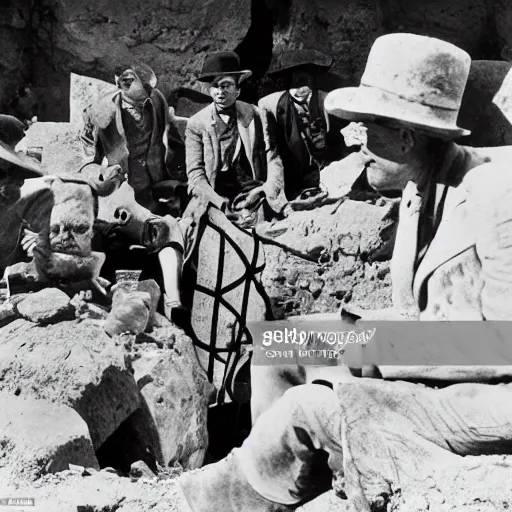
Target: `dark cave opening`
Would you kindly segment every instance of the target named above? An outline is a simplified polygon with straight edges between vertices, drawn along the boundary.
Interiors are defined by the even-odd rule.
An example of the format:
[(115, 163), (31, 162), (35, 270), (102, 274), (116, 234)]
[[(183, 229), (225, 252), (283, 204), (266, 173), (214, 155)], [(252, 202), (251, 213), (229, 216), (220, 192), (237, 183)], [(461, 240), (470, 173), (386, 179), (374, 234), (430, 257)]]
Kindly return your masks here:
[(251, 70), (254, 74), (243, 85), (240, 99), (247, 102), (256, 103), (261, 96), (260, 91), (263, 85), (263, 82), (267, 80), (264, 76), (270, 64), (272, 58), (273, 44), (274, 11), (270, 9), (265, 1), (259, 0), (252, 0), (251, 7), (251, 25), (244, 39), (234, 50), (239, 55), (242, 68)]

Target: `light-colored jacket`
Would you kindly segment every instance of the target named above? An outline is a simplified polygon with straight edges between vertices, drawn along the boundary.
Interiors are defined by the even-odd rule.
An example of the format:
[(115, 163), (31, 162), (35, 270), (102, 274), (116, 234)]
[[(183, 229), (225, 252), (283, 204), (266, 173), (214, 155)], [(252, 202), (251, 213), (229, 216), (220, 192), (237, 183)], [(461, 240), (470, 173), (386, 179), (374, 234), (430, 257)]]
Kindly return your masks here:
[[(267, 114), (257, 107), (248, 103), (236, 101), (237, 123), (241, 141), (252, 169), (253, 178), (264, 182), (264, 189), (269, 205), (279, 214), (287, 203), (284, 193), (284, 183), (282, 162), (277, 152), (275, 138), (268, 125)], [(190, 194), (206, 200), (220, 208), (223, 199), (214, 191), (216, 178), (220, 165), (220, 146), (216, 130), (215, 107), (213, 103), (190, 118), (187, 124), (186, 135), (186, 162), (189, 190)]]
[(440, 223), (433, 239), (418, 268), (414, 270), (422, 198), (413, 182), (409, 182), (402, 196), (396, 240), (391, 265), (394, 309), (407, 310), (415, 309), (419, 320), (512, 320), (512, 170), (509, 165), (512, 160), (512, 146), (493, 148), (477, 148), (461, 147), (453, 144), (440, 175), (450, 175), (452, 185), (447, 188), (445, 201)]

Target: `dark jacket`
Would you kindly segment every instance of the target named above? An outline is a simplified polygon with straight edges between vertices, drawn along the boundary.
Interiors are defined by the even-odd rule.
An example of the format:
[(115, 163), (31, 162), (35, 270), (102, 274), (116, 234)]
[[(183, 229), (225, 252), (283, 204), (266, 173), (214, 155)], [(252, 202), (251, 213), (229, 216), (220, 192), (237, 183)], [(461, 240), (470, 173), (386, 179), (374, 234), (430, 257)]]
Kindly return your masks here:
[(146, 191), (159, 182), (166, 180), (186, 181), (185, 166), (185, 153), (184, 142), (172, 117), (166, 100), (158, 90), (154, 89), (149, 99), (153, 115), (153, 124), (150, 144), (146, 160), (147, 164), (147, 175), (132, 176), (128, 167), (129, 151), (122, 120), (121, 101), (121, 91), (109, 93), (100, 98), (98, 102), (88, 107), (84, 112), (84, 118), (85, 124), (81, 134), (81, 138), (86, 148), (93, 153), (94, 162), (99, 163), (106, 157), (109, 165), (120, 164), (128, 174), (128, 183), (134, 188), (136, 195)]

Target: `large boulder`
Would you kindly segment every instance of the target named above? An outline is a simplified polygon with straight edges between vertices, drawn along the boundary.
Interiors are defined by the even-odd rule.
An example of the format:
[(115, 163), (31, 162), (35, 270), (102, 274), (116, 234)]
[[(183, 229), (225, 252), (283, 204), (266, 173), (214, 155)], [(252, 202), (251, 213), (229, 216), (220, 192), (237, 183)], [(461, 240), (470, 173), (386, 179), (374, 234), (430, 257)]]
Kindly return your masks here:
[[(194, 347), (191, 340), (185, 335), (176, 333), (175, 343), (172, 349), (162, 350), (153, 347), (141, 351), (140, 356), (133, 364), (135, 377), (141, 393), (141, 409), (131, 417), (132, 424), (145, 440), (150, 450), (157, 455), (157, 461), (163, 466), (172, 466), (178, 462), (185, 469), (194, 469), (201, 466), (208, 446), (207, 416), (209, 396), (211, 389), (204, 372), (199, 367)], [(157, 438), (151, 434), (147, 419), (151, 417)]]
[(133, 462), (142, 461), (154, 471), (160, 467), (165, 468), (177, 465), (187, 469), (193, 469), (201, 466), (208, 443), (207, 418), (208, 405), (213, 389), (208, 382), (204, 371), (200, 368), (192, 341), (164, 317), (156, 314), (158, 321), (151, 331), (137, 336), (124, 335), (119, 337), (129, 349), (129, 357), (132, 361), (134, 376), (140, 391), (140, 406), (117, 430), (100, 449), (98, 457), (102, 465), (112, 465), (127, 474)]
[(23, 398), (1, 392), (0, 397), (0, 445), (2, 449), (0, 455), (0, 470), (4, 477), (33, 479), (47, 473), (54, 473), (68, 469), (69, 463), (99, 469), (87, 426), (77, 413), (67, 406), (33, 398)]
[(83, 418), (89, 429), (94, 448), (98, 448), (140, 405), (138, 387), (125, 360), (123, 348), (103, 332), (102, 328), (92, 321), (68, 321), (44, 327), (19, 319), (0, 329), (0, 390), (23, 397), (31, 397), (44, 399), (71, 407)]

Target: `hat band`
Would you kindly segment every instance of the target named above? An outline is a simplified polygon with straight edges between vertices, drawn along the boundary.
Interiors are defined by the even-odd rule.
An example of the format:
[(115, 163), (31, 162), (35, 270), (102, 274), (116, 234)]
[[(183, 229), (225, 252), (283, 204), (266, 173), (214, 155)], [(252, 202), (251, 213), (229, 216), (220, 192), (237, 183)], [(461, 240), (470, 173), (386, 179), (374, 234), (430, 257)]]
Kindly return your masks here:
[(458, 129), (456, 124), (458, 115), (458, 109), (451, 109), (430, 105), (404, 97), (398, 94), (379, 88), (362, 84), (357, 95), (360, 101), (361, 112), (365, 112), (377, 116), (390, 118), (395, 120), (428, 126), (434, 128), (447, 129)]
[(455, 107), (449, 107), (438, 105), (433, 104), (416, 98), (412, 98), (384, 88), (369, 84), (361, 82), (360, 88), (366, 88), (378, 90), (390, 95), (394, 96), (402, 100), (409, 102), (413, 104), (419, 104), (433, 109), (437, 109), (455, 112), (459, 112), (460, 105)]

